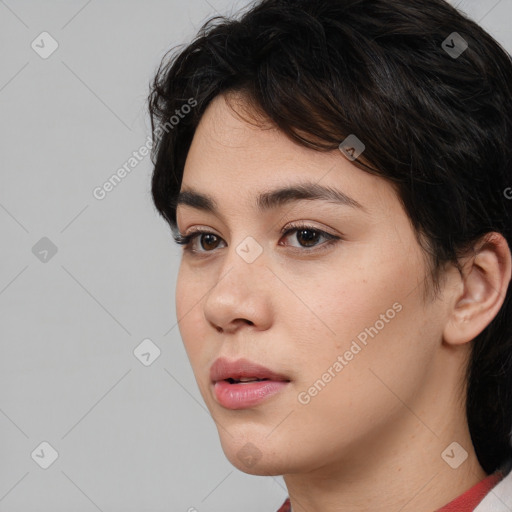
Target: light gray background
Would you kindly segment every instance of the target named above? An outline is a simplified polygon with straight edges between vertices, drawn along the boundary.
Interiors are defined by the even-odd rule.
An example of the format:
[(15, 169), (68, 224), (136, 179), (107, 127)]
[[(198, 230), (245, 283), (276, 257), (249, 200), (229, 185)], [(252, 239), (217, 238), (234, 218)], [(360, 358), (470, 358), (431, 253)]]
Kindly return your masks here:
[[(222, 0), (159, 1), (83, 0), (52, 1), (0, 0), (0, 173), (0, 259), (0, 511), (154, 512), (167, 511), (187, 512), (192, 506), (199, 512), (216, 511), (275, 512), (287, 495), (282, 478), (248, 476), (233, 467), (222, 453), (216, 429), (202, 401), (180, 339), (175, 316), (174, 289), (180, 254), (165, 223), (158, 217), (150, 198), (151, 163), (147, 156), (101, 201), (92, 194), (145, 143), (150, 130), (145, 104), (149, 81), (167, 48), (190, 40), (205, 20), (215, 13), (228, 14), (249, 2)], [(455, 1), (512, 52), (512, 0)], [(42, 59), (30, 46), (43, 30), (49, 32), (60, 46), (48, 59)], [(132, 351), (148, 337), (162, 352), (150, 366), (144, 366)], [(57, 253), (43, 263), (32, 252), (33, 246), (45, 236), (57, 246)], [(58, 459), (46, 470), (34, 461), (50, 455), (35, 449), (45, 440), (58, 452)]]

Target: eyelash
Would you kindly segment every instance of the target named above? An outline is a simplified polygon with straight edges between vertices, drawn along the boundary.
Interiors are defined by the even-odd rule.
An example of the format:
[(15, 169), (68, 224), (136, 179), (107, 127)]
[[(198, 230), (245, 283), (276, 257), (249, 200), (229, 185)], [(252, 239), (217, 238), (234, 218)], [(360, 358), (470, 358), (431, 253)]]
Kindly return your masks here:
[[(328, 240), (322, 244), (316, 245), (310, 248), (304, 248), (303, 252), (318, 252), (326, 249), (341, 239), (340, 237), (331, 234), (310, 225), (298, 223), (289, 225), (286, 229), (281, 230), (281, 234), (287, 237), (290, 233), (297, 232), (304, 230), (312, 231), (319, 234)], [(173, 236), (175, 242), (178, 244), (183, 246), (183, 250), (191, 253), (204, 255), (215, 251), (215, 249), (210, 251), (198, 251), (191, 248), (192, 242), (201, 235), (206, 234), (210, 234), (222, 239), (214, 233), (199, 228), (186, 235), (179, 233)], [(294, 247), (296, 251), (301, 249)], [(315, 247), (321, 247), (318, 249)]]

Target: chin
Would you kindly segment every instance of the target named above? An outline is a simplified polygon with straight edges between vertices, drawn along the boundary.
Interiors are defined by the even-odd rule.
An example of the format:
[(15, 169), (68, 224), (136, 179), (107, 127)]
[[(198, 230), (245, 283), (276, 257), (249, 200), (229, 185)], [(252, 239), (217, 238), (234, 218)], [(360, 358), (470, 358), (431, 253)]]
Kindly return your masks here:
[(244, 473), (256, 476), (277, 476), (286, 473), (289, 469), (286, 464), (279, 463), (273, 456), (266, 453), (259, 453), (262, 455), (251, 453), (250, 442), (249, 442), (237, 452), (225, 452), (225, 454), (231, 464)]
[[(229, 462), (239, 470), (245, 473), (257, 476), (275, 476), (290, 472), (290, 463), (286, 463), (289, 455), (281, 452), (280, 447), (269, 442), (265, 435), (257, 436), (245, 436), (241, 440), (224, 433), (220, 438), (223, 451)], [(283, 446), (282, 449), (288, 449)]]

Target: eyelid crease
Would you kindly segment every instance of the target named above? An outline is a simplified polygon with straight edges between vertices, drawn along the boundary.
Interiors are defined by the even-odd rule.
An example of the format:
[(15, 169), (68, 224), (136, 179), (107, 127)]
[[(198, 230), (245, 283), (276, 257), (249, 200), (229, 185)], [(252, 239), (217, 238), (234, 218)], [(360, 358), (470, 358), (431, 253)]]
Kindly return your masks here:
[[(337, 236), (336, 234), (330, 233), (323, 228), (309, 224), (305, 221), (292, 221), (284, 226), (279, 232), (283, 234), (294, 229), (306, 229), (318, 232), (327, 235), (333, 236)], [(188, 238), (196, 234), (212, 234), (221, 238), (220, 235), (216, 235), (211, 229), (211, 228), (193, 227), (185, 233), (182, 233), (179, 229), (173, 230), (173, 237), (181, 240), (185, 238)]]

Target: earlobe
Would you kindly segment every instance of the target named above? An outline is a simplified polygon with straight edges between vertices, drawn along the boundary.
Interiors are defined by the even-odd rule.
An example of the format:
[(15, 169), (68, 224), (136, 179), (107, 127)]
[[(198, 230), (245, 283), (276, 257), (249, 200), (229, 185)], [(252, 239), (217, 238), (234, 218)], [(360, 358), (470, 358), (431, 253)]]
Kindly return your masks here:
[(469, 342), (481, 333), (492, 321), (498, 313), (503, 304), (511, 278), (512, 259), (510, 249), (504, 237), (500, 233), (493, 232), (485, 235), (474, 245), (471, 255), (463, 258), (461, 262), (462, 269), (460, 277), (462, 286), (454, 299), (449, 318), (444, 330), (444, 342), (454, 345), (458, 345)]

